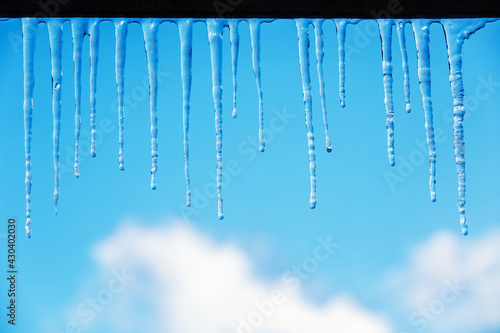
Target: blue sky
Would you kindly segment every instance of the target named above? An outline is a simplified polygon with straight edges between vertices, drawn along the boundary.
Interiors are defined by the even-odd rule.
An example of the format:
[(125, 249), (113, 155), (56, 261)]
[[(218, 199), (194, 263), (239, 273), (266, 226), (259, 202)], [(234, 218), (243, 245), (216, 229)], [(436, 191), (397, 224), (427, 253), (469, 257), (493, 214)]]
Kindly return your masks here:
[[(405, 112), (401, 58), (395, 32), (393, 38), (396, 167), (388, 166), (380, 43), (376, 21), (365, 21), (347, 27), (346, 108), (341, 110), (338, 99), (338, 71), (337, 38), (333, 21), (325, 21), (325, 78), (332, 153), (326, 153), (313, 42), (310, 51), (318, 185), (316, 210), (309, 209), (309, 178), (307, 146), (295, 23), (288, 19), (262, 25), (261, 40), (262, 82), (267, 140), (265, 153), (258, 152), (258, 96), (251, 61), (249, 25), (242, 21), (238, 78), (238, 119), (232, 119), (232, 88), (229, 31), (224, 30), (224, 163), (229, 175), (223, 188), (225, 219), (217, 220), (217, 199), (212, 193), (216, 163), (210, 59), (205, 23), (194, 24), (193, 71), (190, 136), (193, 207), (185, 208), (185, 187), (182, 142), (182, 101), (178, 29), (174, 23), (162, 23), (159, 32), (159, 149), (157, 191), (150, 190), (150, 141), (146, 59), (141, 26), (129, 25), (126, 66), (125, 171), (118, 170), (118, 123), (114, 66), (114, 28), (111, 22), (102, 22), (97, 93), (97, 158), (90, 157), (88, 38), (84, 42), (82, 80), (82, 130), (79, 180), (72, 176), (74, 140), (74, 90), (70, 23), (64, 24), (61, 147), (62, 174), (58, 215), (54, 215), (53, 190), (51, 83), (47, 26), (40, 24), (36, 47), (33, 143), (32, 239), (24, 238), (24, 153), (21, 21), (0, 22), (3, 103), (0, 107), (0, 211), (5, 233), (8, 216), (18, 218), (18, 324), (14, 330), (1, 320), (2, 331), (57, 333), (75, 331), (88, 332), (198, 332), (202, 326), (207, 332), (302, 332), (306, 330), (350, 332), (497, 332), (500, 328), (500, 294), (499, 173), (500, 153), (495, 142), (500, 142), (500, 73), (498, 36), (500, 23), (490, 23), (464, 43), (464, 69), (467, 115), (465, 125), (469, 237), (461, 236), (457, 207), (457, 177), (454, 163), (451, 114), (452, 106), (445, 41), (441, 25), (431, 25), (432, 90), (437, 138), (437, 203), (430, 202), (424, 122), (416, 68), (416, 54), (411, 26), (406, 26), (411, 83), (411, 114)], [(269, 316), (255, 305), (273, 299), (275, 289), (285, 291), (283, 304), (276, 304)], [(106, 295), (113, 297), (89, 315), (88, 297), (104, 300)], [(332, 253), (317, 249), (324, 241), (335, 243)], [(296, 265), (309, 267), (305, 278), (293, 272)], [(129, 276), (120, 289), (116, 275)], [(426, 318), (419, 311), (430, 307), (435, 310)], [(290, 289), (291, 277), (300, 287)], [(396, 175), (398, 183), (387, 181)], [(5, 279), (0, 287), (7, 290)]]

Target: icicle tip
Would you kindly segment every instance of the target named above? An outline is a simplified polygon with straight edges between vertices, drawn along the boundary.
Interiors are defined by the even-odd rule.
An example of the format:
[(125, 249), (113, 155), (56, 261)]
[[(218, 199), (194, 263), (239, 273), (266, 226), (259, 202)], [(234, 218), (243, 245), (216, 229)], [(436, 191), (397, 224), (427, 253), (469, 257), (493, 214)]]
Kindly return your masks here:
[(466, 224), (462, 225), (462, 232), (463, 236), (467, 236), (468, 234), (468, 226), (469, 225)]
[(26, 220), (25, 229), (27, 238), (31, 238), (31, 218), (27, 218)]

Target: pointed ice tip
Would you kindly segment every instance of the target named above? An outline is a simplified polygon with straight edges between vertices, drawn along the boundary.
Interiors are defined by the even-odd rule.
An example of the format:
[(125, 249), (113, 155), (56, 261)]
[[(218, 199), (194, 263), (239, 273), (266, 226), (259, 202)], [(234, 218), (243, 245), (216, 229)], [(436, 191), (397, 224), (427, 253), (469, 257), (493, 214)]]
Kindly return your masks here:
[(436, 202), (436, 194), (437, 193), (433, 192), (431, 194), (431, 200), (432, 202)]
[(124, 171), (125, 169), (124, 170), (124, 165), (120, 165), (119, 168), (120, 171)]
[(340, 102), (341, 107), (344, 108), (345, 108), (345, 100), (343, 99), (341, 99)]
[(411, 106), (408, 102), (406, 105), (406, 111), (407, 113), (411, 113)]
[(462, 232), (463, 236), (467, 236), (468, 234), (468, 225), (466, 224), (462, 226)]
[(92, 151), (91, 153), (91, 157), (95, 158), (96, 156), (96, 151)]
[(221, 220), (225, 219), (224, 218), (224, 215), (221, 213), (218, 214), (218, 219)]
[(74, 177), (77, 178), (81, 177), (80, 176), (80, 173), (77, 171), (74, 172)]
[(315, 200), (311, 202), (310, 203), (310, 209), (315, 209), (316, 207), (317, 201)]
[(29, 218), (27, 218), (25, 226), (25, 229), (27, 238), (31, 238), (31, 229), (30, 231), (31, 219)]
[(326, 149), (327, 152), (330, 153), (332, 152), (332, 147), (331, 146), (327, 146)]
[(265, 150), (265, 145), (263, 144), (261, 144), (259, 148), (260, 152), (264, 152)]
[(237, 118), (237, 111), (238, 110), (234, 109), (233, 108), (232, 115), (233, 118)]
[(156, 190), (156, 188), (157, 188), (155, 184), (152, 184), (151, 187), (152, 190)]

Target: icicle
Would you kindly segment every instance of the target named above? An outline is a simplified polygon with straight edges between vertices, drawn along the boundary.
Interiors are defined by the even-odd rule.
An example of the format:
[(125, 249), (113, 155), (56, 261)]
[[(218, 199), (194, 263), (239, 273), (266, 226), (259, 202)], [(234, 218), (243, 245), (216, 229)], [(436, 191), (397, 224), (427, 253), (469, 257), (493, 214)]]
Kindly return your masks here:
[(336, 26), (338, 42), (339, 69), (339, 90), (340, 104), (343, 109), (345, 106), (345, 42), (346, 30), (347, 24), (357, 24), (361, 19), (342, 19), (340, 20), (334, 20)]
[(81, 70), (82, 62), (81, 58), (82, 48), (82, 44), (85, 32), (84, 24), (81, 19), (71, 19), (72, 32), (73, 48), (74, 77), (75, 97), (75, 150), (74, 171), (74, 175), (77, 179), (80, 176), (79, 171), (79, 144), (81, 124)]
[(410, 97), (409, 69), (408, 64), (408, 58), (406, 44), (406, 40), (404, 30), (405, 24), (408, 22), (405, 20), (399, 20), (397, 23), (397, 29), (399, 42), (402, 58), (402, 66), (404, 74), (404, 89), (406, 106), (406, 110), (409, 114), (411, 112)]
[(61, 106), (61, 94), (62, 72), (61, 58), (62, 56), (62, 46), (63, 20), (61, 19), (53, 18), (47, 21), (50, 40), (51, 60), (52, 90), (53, 129), (53, 155), (55, 174), (54, 178), (55, 184), (54, 192), (55, 212), (57, 215), (57, 207), (59, 196), (59, 186), (60, 176), (59, 172), (60, 168), (59, 163), (59, 148), (60, 128)]
[(324, 42), (323, 29), (322, 25), (325, 20), (315, 20), (313, 23), (315, 31), (315, 43), (316, 47), (317, 67), (319, 82), (320, 93), (322, 109), (324, 126), (325, 129), (326, 145), (327, 152), (331, 152), (332, 150), (331, 142), (328, 130), (328, 122), (326, 106), (326, 99), (324, 78), (323, 71), (324, 47)]
[(435, 171), (436, 156), (433, 119), (433, 109), (431, 95), (431, 71), (430, 64), (429, 41), (429, 27), (431, 20), (417, 19), (412, 21), (412, 25), (414, 30), (416, 46), (418, 58), (418, 75), (424, 112), (426, 136), (429, 151), (430, 171), (430, 177), (429, 181), (431, 200), (436, 202), (435, 179), (436, 169)]
[(263, 96), (261, 85), (260, 60), (260, 30), (261, 20), (257, 20), (249, 20), (250, 31), (251, 35), (252, 53), (252, 57), (253, 69), (255, 76), (257, 85), (259, 101), (259, 148), (262, 153), (265, 149), (264, 126)]
[(345, 42), (346, 28), (347, 22), (344, 20), (335, 20), (337, 31), (338, 42), (339, 64), (339, 90), (340, 104), (343, 109), (345, 106)]
[(33, 101), (33, 93), (35, 80), (34, 73), (34, 55), (36, 43), (36, 37), (39, 20), (35, 18), (23, 18), (22, 21), (23, 45), (23, 59), (24, 81), (24, 97), (23, 108), (24, 112), (25, 150), (25, 163), (26, 171), (25, 180), (26, 202), (26, 223), (25, 228), (27, 237), (31, 238), (31, 192), (32, 182), (31, 159), (31, 147), (32, 125)]
[(466, 221), (465, 210), (466, 196), (465, 198), (466, 186), (465, 161), (465, 146), (463, 128), (463, 122), (465, 113), (464, 100), (464, 87), (462, 75), (462, 49), (464, 40), (471, 34), (486, 25), (487, 19), (450, 19), (441, 21), (445, 31), (447, 44), (450, 75), (450, 85), (453, 99), (454, 109), (454, 124), (453, 128), (454, 136), (454, 144), (455, 160), (458, 178), (458, 193), (459, 199), (457, 204), (459, 212), (463, 235), (468, 235), (468, 226)]
[(233, 19), (229, 21), (230, 35), (231, 48), (232, 66), (233, 88), (233, 106), (232, 117), (235, 118), (237, 117), (236, 99), (237, 93), (237, 70), (239, 47), (239, 31), (238, 27), (241, 20)]
[(99, 42), (100, 28), (99, 30), (100, 19), (95, 19), (91, 21), (90, 20), (88, 28), (90, 39), (90, 106), (91, 135), (91, 156), (94, 157), (96, 156), (96, 131), (95, 127), (96, 107), (96, 95), (97, 73)]
[(299, 47), (300, 69), (302, 81), (303, 92), (303, 96), (305, 107), (305, 117), (307, 133), (310, 174), (310, 182), (311, 186), (310, 197), (310, 208), (312, 209), (316, 207), (316, 164), (315, 160), (313, 127), (312, 114), (312, 98), (309, 67), (309, 38), (308, 27), (310, 20), (298, 19), (296, 20)]
[(151, 180), (151, 187), (154, 191), (156, 188), (156, 178), (158, 153), (157, 134), (158, 132), (157, 127), (158, 119), (156, 102), (157, 104), (157, 67), (158, 69), (157, 38), (159, 21), (152, 19), (147, 19), (141, 23), (143, 30), (144, 38), (146, 49), (146, 53), (148, 64), (150, 99), (150, 112), (151, 134), (151, 153), (152, 157)]
[(192, 72), (191, 68), (192, 64), (192, 34), (193, 20), (182, 20), (177, 22), (179, 29), (181, 45), (181, 71), (183, 91), (183, 142), (185, 167), (186, 189), (186, 206), (191, 206), (190, 174), (189, 171), (189, 146), (188, 142), (189, 120), (190, 105), (191, 85)]
[(211, 19), (206, 21), (208, 32), (208, 36), (211, 54), (212, 78), (215, 115), (216, 142), (217, 158), (217, 185), (218, 207), (218, 218), (222, 220), (224, 216), (223, 214), (222, 185), (222, 149), (223, 143), (222, 138), (223, 134), (222, 103), (222, 95), (223, 91), (222, 84), (222, 37), (224, 25), (222, 21), (223, 20)]
[(388, 149), (389, 161), (391, 166), (395, 166), (394, 145), (394, 112), (393, 108), (392, 85), (393, 80), (392, 77), (392, 63), (391, 65), (392, 58), (392, 25), (395, 23), (390, 19), (378, 19), (382, 48), (382, 55), (383, 61), (382, 65), (383, 69), (383, 78), (384, 92), (385, 96), (384, 100), (386, 112), (386, 122), (388, 142)]
[(115, 26), (115, 69), (118, 100), (119, 135), (119, 169), (124, 171), (124, 153), (123, 149), (124, 141), (124, 85), (125, 75), (124, 71), (126, 55), (126, 41), (128, 30), (128, 20), (119, 19), (114, 22)]

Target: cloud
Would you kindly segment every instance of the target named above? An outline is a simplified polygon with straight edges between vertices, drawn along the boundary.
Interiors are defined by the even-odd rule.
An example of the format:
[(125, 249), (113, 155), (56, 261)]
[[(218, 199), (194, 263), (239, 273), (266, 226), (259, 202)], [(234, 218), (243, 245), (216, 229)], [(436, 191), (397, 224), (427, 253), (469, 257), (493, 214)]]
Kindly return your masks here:
[(298, 290), (301, 282), (299, 276), (287, 272), (282, 279), (274, 281), (263, 280), (254, 274), (251, 259), (238, 247), (231, 244), (219, 244), (187, 224), (175, 223), (168, 226), (142, 227), (132, 224), (124, 226), (116, 233), (95, 247), (95, 256), (104, 272), (123, 266), (135, 279), (128, 289), (120, 295), (120, 302), (106, 317), (106, 321), (123, 332), (222, 333), (302, 333), (309, 332), (324, 333), (328, 332), (355, 333), (387, 333), (393, 331), (385, 318), (362, 307), (350, 295), (338, 295), (322, 305), (313, 304), (305, 299)]
[(436, 234), (427, 241), (414, 249), (408, 267), (390, 274), (388, 278), (389, 287), (409, 311), (408, 322), (416, 332), (475, 332), (500, 328), (500, 231), (495, 231), (479, 238), (465, 237), (446, 232), (441, 232)]

